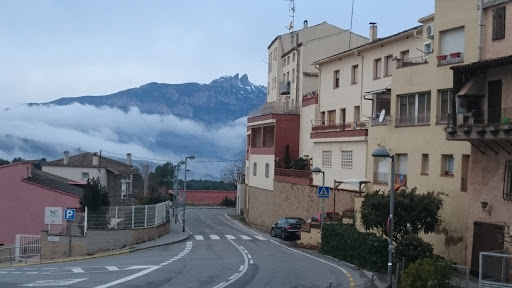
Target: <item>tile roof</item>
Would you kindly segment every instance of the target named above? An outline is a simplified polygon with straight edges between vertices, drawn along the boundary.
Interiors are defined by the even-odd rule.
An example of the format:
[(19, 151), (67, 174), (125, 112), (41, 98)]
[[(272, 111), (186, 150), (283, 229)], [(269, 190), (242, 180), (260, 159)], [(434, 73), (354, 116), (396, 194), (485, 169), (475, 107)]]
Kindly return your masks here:
[(93, 153), (89, 152), (69, 157), (69, 161), (68, 164), (64, 164), (64, 159), (60, 159), (49, 162), (46, 162), (43, 166), (71, 167), (90, 168), (105, 168), (117, 174), (124, 175), (130, 175), (137, 174), (137, 172), (133, 166), (103, 156), (99, 156), (99, 165), (93, 165)]
[(31, 177), (26, 178), (25, 181), (40, 185), (45, 187), (57, 190), (67, 193), (75, 195), (81, 197), (83, 194), (83, 189), (79, 187), (69, 184), (70, 183), (75, 183), (74, 181), (49, 173), (36, 169), (32, 169), (31, 173)]
[(492, 67), (496, 67), (512, 65), (512, 55), (508, 55), (508, 56), (499, 57), (488, 59), (481, 60), (479, 61), (461, 65), (453, 66), (449, 68), (456, 71), (463, 70), (488, 69)]

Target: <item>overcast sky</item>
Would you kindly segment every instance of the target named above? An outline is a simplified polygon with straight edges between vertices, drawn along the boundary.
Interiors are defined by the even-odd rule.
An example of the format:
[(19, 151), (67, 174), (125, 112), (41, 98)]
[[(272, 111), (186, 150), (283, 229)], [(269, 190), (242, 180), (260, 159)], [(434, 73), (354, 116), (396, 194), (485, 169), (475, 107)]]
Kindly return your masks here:
[[(284, 28), (290, 23), (289, 0), (207, 0), (187, 1), (157, 0), (72, 0), (0, 0), (0, 109), (28, 102), (44, 102), (63, 97), (107, 94), (153, 82), (175, 83), (192, 82), (207, 83), (221, 76), (247, 73), (251, 82), (264, 85), (267, 81), (266, 48), (276, 35), (289, 32)], [(380, 38), (418, 25), (417, 19), (434, 12), (434, 0), (389, 0), (355, 0), (353, 31), (368, 37), (368, 22), (378, 22)], [(296, 0), (296, 28), (302, 27), (303, 20), (308, 19), (310, 26), (324, 21), (346, 29), (350, 27), (351, 0)]]

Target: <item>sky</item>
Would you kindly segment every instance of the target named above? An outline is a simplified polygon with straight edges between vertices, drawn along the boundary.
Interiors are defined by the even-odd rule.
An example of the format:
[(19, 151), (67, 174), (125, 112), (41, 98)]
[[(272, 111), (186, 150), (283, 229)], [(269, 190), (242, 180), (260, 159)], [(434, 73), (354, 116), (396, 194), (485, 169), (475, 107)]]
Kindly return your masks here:
[[(288, 0), (202, 0), (190, 1), (156, 0), (72, 0), (22, 0), (18, 1), (0, 0), (0, 109), (30, 102), (42, 103), (64, 97), (75, 97), (87, 95), (105, 95), (151, 82), (174, 83), (194, 82), (207, 83), (223, 75), (248, 74), (250, 82), (263, 85), (267, 82), (267, 46), (278, 35), (288, 33), (286, 27), (291, 20)], [(355, 0), (352, 32), (368, 37), (369, 22), (378, 22), (379, 37), (384, 37), (418, 25), (418, 19), (434, 12), (434, 0), (397, 0)], [(308, 20), (310, 26), (324, 21), (345, 29), (350, 29), (351, 0), (296, 0), (295, 26), (300, 29), (304, 20)]]

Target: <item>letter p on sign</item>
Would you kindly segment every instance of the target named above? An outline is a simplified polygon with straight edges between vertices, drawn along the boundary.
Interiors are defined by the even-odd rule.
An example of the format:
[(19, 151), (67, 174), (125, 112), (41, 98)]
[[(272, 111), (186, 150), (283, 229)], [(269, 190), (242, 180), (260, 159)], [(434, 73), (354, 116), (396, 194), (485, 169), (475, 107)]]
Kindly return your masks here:
[(65, 209), (65, 220), (75, 220), (75, 209)]

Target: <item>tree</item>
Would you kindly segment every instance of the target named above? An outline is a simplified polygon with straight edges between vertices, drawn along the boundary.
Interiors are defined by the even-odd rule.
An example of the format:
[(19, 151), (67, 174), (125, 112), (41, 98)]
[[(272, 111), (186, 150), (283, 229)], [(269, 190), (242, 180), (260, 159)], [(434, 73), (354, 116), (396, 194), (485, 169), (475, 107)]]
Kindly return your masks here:
[(245, 170), (245, 160), (243, 159), (239, 159), (234, 161), (229, 165), (220, 171), (220, 179), (224, 182), (231, 185), (235, 188), (237, 187), (238, 179), (239, 175), (244, 174)]
[(17, 157), (15, 158), (10, 162), (13, 163), (21, 162), (26, 161), (24, 159), (20, 157)]
[(47, 159), (46, 158), (42, 158), (34, 163), (34, 167), (35, 169), (42, 170), (42, 165), (47, 162)]
[(82, 211), (85, 211), (86, 206), (88, 210), (88, 226), (93, 229), (105, 229), (108, 225), (110, 221), (107, 216), (108, 210), (110, 203), (106, 187), (102, 185), (99, 178), (93, 178), (87, 180), (86, 184), (83, 191), (83, 195), (80, 201)]
[[(396, 243), (405, 236), (410, 234), (417, 235), (422, 231), (426, 234), (434, 232), (435, 227), (440, 221), (439, 212), (442, 207), (443, 200), (433, 192), (429, 192), (424, 194), (418, 194), (416, 187), (409, 190), (402, 190), (395, 193), (393, 233), (393, 239)], [(375, 191), (366, 194), (362, 203), (361, 210), (361, 220), (365, 229), (370, 230), (374, 229), (382, 236), (387, 229), (387, 221), (389, 214), (389, 194), (385, 194), (380, 191)]]
[(0, 166), (8, 164), (9, 164), (11, 163), (7, 160), (0, 158)]
[(175, 170), (176, 166), (170, 162), (167, 162), (163, 164), (156, 167), (154, 172), (151, 172), (149, 176), (149, 190), (154, 193), (158, 192), (161, 187), (165, 187), (166, 190), (172, 189), (174, 184)]

